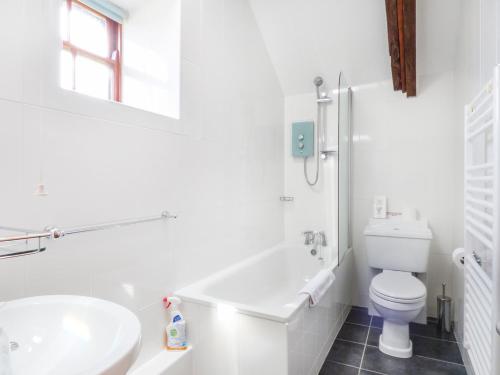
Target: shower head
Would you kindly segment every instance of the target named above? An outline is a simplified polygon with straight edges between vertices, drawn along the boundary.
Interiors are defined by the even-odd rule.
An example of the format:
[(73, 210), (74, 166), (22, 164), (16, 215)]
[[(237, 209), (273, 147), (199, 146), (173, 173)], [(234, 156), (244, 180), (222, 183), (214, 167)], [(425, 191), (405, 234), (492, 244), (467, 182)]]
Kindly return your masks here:
[(324, 81), (322, 77), (318, 76), (314, 78), (313, 82), (316, 87), (317, 98), (320, 99), (320, 94), (319, 89), (324, 83)]
[(319, 87), (323, 85), (324, 81), (322, 77), (318, 76), (316, 77), (315, 77), (313, 82), (316, 87)]

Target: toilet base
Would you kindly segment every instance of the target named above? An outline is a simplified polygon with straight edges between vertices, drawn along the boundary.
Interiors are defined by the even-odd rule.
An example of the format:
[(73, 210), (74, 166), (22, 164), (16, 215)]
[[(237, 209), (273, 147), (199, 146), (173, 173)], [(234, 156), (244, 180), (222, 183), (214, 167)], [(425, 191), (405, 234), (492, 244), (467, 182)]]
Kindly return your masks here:
[(411, 358), (413, 354), (413, 347), (412, 342), (409, 338), (409, 325), (384, 320), (382, 333), (379, 338), (379, 350), (388, 355), (399, 358)]
[(413, 354), (412, 349), (412, 343), (410, 339), (409, 343), (409, 348), (403, 349), (392, 347), (388, 345), (385, 345), (383, 341), (383, 335), (380, 335), (379, 340), (379, 350), (383, 353), (394, 357), (401, 358), (411, 358)]

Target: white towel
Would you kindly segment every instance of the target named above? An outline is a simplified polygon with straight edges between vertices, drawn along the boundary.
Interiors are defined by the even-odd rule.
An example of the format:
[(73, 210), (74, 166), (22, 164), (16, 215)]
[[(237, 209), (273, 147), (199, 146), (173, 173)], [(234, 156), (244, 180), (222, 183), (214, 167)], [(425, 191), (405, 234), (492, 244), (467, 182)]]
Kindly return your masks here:
[(305, 294), (309, 296), (309, 305), (312, 307), (317, 305), (325, 294), (329, 288), (333, 283), (335, 279), (335, 276), (332, 271), (328, 270), (322, 270), (303, 287), (299, 292), (299, 294)]

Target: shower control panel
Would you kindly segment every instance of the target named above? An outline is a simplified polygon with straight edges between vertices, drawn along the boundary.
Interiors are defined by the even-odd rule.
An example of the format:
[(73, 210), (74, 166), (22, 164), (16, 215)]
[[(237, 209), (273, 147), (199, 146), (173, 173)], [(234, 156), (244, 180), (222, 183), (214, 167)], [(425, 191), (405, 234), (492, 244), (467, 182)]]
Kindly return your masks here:
[(297, 122), (292, 124), (292, 155), (295, 157), (309, 157), (313, 155), (314, 149), (314, 122), (310, 121), (308, 122)]

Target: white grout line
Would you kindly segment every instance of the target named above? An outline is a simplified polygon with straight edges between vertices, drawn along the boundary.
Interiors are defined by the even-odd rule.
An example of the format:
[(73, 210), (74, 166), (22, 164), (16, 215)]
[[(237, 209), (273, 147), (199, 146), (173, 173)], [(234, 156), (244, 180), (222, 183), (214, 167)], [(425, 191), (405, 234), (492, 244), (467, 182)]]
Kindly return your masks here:
[(427, 336), (416, 334), (414, 334), (410, 332), (410, 336), (412, 336), (429, 339), (433, 340), (446, 342), (458, 344), (457, 341), (450, 340), (434, 337)]
[(372, 370), (363, 369), (363, 367), (361, 370), (366, 372), (375, 374), (384, 375), (388, 375), (388, 374)]
[[(367, 335), (364, 346), (359, 369), (358, 370), (358, 375), (362, 374), (361, 373), (364, 358), (368, 341), (368, 340), (370, 333), (370, 329), (369, 327), (367, 334)], [(373, 316), (371, 316), (370, 319), (370, 327), (373, 319)]]
[(358, 368), (359, 367), (355, 366), (341, 362), (337, 361), (329, 361), (329, 362), (338, 364), (344, 366), (353, 368), (358, 369)]
[(355, 323), (347, 321), (344, 324), (344, 325), (347, 324), (359, 326), (366, 327), (370, 327), (370, 325), (361, 324), (359, 323)]
[(420, 355), (416, 355), (414, 356), (426, 359), (429, 359), (434, 361), (441, 362), (449, 364), (456, 365), (460, 366), (465, 367), (464, 365), (459, 363), (453, 362), (448, 361), (434, 358)]
[(353, 340), (348, 340), (340, 338), (337, 338), (336, 341), (339, 340), (337, 341), (342, 341), (350, 343), (364, 346), (365, 344), (361, 342), (351, 341)]

